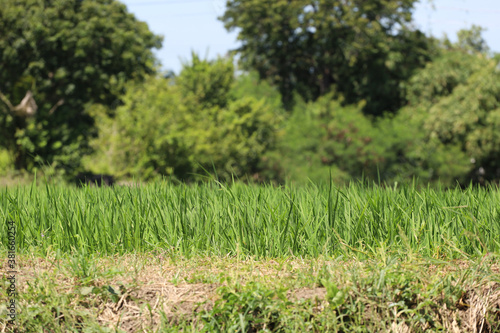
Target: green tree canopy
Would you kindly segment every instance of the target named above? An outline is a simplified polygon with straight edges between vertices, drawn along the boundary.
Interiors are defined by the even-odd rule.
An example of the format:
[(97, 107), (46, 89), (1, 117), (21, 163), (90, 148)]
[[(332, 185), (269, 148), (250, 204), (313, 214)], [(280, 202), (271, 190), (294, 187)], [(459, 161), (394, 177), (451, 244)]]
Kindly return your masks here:
[(259, 178), (261, 157), (276, 144), (277, 131), (282, 119), (278, 110), (273, 109), (267, 98), (257, 98), (253, 96), (236, 97), (241, 86), (234, 79), (234, 68), (231, 60), (219, 59), (212, 61), (202, 60), (194, 53), (192, 61), (184, 64), (182, 71), (177, 77), (168, 79), (152, 76), (142, 84), (132, 82), (123, 98), (123, 104), (116, 109), (115, 115), (111, 118), (97, 105), (92, 108), (99, 120), (99, 137), (92, 142), (97, 151), (91, 171), (111, 173), (119, 177), (134, 177), (138, 179), (150, 179), (163, 175), (170, 175), (182, 180), (194, 180), (197, 174), (205, 175), (215, 170), (220, 179), (230, 180), (232, 176), (238, 177), (251, 176)]
[(463, 50), (468, 51), (472, 53), (480, 53), (487, 54), (490, 50), (485, 40), (482, 36), (482, 32), (486, 30), (481, 27), (476, 25), (472, 25), (470, 29), (462, 29), (457, 33), (458, 41), (456, 46)]
[(467, 53), (460, 49), (453, 49), (451, 50), (442, 50), (441, 54), (434, 58), (432, 62), (427, 63), (425, 67), (415, 73), (405, 85), (407, 95), (406, 98), (410, 106), (422, 106), (429, 107), (438, 102), (440, 98), (450, 95), (457, 86), (461, 84), (465, 84), (469, 77), (475, 72), (479, 70), (487, 64), (489, 60), (484, 57)]
[(414, 69), (423, 65), (429, 58), (429, 51), (432, 47), (432, 42), (418, 30), (414, 30), (411, 25), (413, 5), (417, 0), (365, 0), (361, 1), (321, 0), (314, 1), (302, 0), (243, 0), (229, 0), (225, 14), (221, 18), (227, 30), (237, 30), (242, 46), (236, 50), (240, 55), (244, 67), (257, 70), (260, 76), (278, 86), (285, 106), (289, 109), (293, 103), (293, 93), (297, 92), (306, 100), (313, 100), (334, 88), (343, 95), (345, 103), (355, 103), (366, 99), (364, 111), (370, 114), (380, 114), (385, 111), (395, 111), (405, 102), (399, 84), (410, 77)]
[(435, 137), (445, 144), (456, 145), (465, 153), (470, 162), (471, 171), (467, 178), (480, 181), (500, 180), (500, 72), (497, 68), (497, 62), (491, 60), (488, 64), (472, 75), (465, 84), (456, 87), (451, 95), (442, 99), (429, 110), (429, 115), (424, 124), (425, 131), (431, 138)]
[[(93, 120), (85, 111), (85, 106), (91, 103), (116, 104), (118, 94), (122, 92), (126, 81), (132, 79), (141, 79), (144, 75), (155, 72), (156, 62), (151, 49), (161, 47), (161, 38), (153, 34), (145, 23), (139, 21), (127, 11), (126, 6), (115, 0), (20, 0), (1, 2), (0, 11), (0, 90), (3, 101), (0, 105), (0, 145), (5, 147), (15, 155), (17, 169), (30, 167), (37, 161), (70, 169), (75, 169), (88, 139), (93, 132)], [(17, 105), (30, 90), (38, 109), (30, 115), (12, 112), (10, 105)]]
[(405, 126), (412, 139), (406, 141), (406, 149), (401, 151), (407, 164), (413, 166), (421, 178), (432, 180), (438, 179), (452, 186), (457, 180), (464, 184), (470, 181), (481, 182), (500, 180), (500, 138), (497, 134), (499, 130), (500, 88), (500, 72), (497, 60), (490, 58), (487, 53), (488, 47), (483, 43), (480, 35), (476, 35), (477, 29), (470, 31), (462, 30), (459, 34), (459, 41), (454, 44), (445, 41), (445, 47), (435, 59), (413, 76), (406, 86), (408, 105), (399, 112), (394, 121), (395, 126)]

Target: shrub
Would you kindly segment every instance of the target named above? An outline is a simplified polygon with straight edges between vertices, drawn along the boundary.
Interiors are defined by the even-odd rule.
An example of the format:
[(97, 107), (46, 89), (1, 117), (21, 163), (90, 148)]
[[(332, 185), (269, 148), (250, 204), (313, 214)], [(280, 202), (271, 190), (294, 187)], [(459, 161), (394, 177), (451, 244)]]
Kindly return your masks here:
[(0, 176), (5, 174), (7, 171), (13, 167), (13, 165), (11, 157), (8, 151), (4, 149), (0, 149)]
[(401, 110), (394, 122), (395, 126), (404, 126), (412, 133), (413, 141), (406, 141), (407, 147), (403, 157), (414, 174), (426, 180), (439, 180), (445, 184), (452, 185), (457, 182), (465, 184), (471, 181), (482, 183), (500, 178), (500, 137), (497, 133), (500, 126), (500, 76), (497, 66), (497, 62), (479, 54), (472, 55), (467, 53), (454, 51), (446, 54), (412, 78), (409, 93), (410, 106)]
[[(362, 177), (385, 180), (386, 176), (386, 171), (396, 159), (391, 147), (397, 140), (390, 140), (391, 134), (382, 132), (380, 126), (362, 113), (363, 104), (342, 106), (342, 100), (333, 99), (331, 95), (326, 95), (313, 102), (306, 103), (302, 102), (297, 103), (287, 123), (284, 136), (280, 142), (279, 153), (274, 156), (275, 160), (282, 158), (283, 173), (285, 177), (302, 182), (310, 179), (314, 181), (327, 180), (331, 173), (335, 182), (344, 182), (353, 177), (357, 178)], [(386, 130), (391, 128), (386, 126)]]
[(234, 99), (231, 92), (234, 72), (231, 60), (218, 59), (212, 62), (201, 60), (194, 54), (192, 64), (185, 64), (182, 72), (175, 80), (153, 77), (149, 78), (144, 84), (131, 84), (123, 98), (124, 105), (118, 107), (114, 116), (107, 116), (104, 107), (95, 106), (93, 112), (99, 119), (100, 136), (92, 145), (101, 152), (93, 158), (102, 160), (102, 169), (93, 168), (92, 172), (113, 174), (120, 177), (135, 177), (141, 179), (149, 179), (164, 175), (170, 175), (183, 180), (191, 180), (212, 171), (220, 178), (228, 180), (233, 176), (238, 177), (257, 174), (261, 168), (260, 164), (261, 156), (275, 144), (277, 127), (281, 121), (279, 113), (269, 107), (264, 99), (259, 100), (252, 96)]

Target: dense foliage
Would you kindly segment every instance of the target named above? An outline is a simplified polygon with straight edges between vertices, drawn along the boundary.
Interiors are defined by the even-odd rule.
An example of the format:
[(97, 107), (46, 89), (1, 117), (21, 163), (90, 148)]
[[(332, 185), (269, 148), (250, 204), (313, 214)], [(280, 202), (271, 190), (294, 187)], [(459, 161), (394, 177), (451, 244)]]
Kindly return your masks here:
[[(413, 136), (412, 144), (403, 152), (407, 162), (419, 170), (416, 174), (430, 180), (439, 179), (445, 183), (452, 184), (457, 181), (464, 183), (471, 181), (482, 183), (500, 179), (500, 160), (498, 150), (500, 143), (498, 135), (498, 119), (500, 104), (500, 73), (497, 61), (482, 53), (470, 53), (470, 48), (466, 46), (459, 49), (448, 50), (416, 74), (408, 83), (408, 93), (409, 105), (401, 110), (394, 122), (406, 126)], [(458, 45), (463, 44), (460, 40)]]
[[(89, 151), (87, 141), (93, 133), (94, 119), (85, 112), (85, 106), (91, 103), (102, 103), (112, 106), (117, 103), (126, 81), (132, 79), (140, 80), (144, 75), (155, 72), (156, 61), (151, 49), (161, 47), (161, 38), (150, 32), (146, 24), (137, 20), (122, 3), (114, 0), (80, 1), (19, 0), (2, 2), (0, 9), (0, 90), (2, 98), (0, 105), (0, 147), (9, 151), (13, 156), (15, 168), (32, 170), (36, 166), (41, 164), (72, 172), (79, 168), (81, 155)], [(28, 91), (32, 92), (37, 108), (33, 114), (16, 113), (8, 106), (19, 103)]]
[(285, 107), (290, 109), (293, 103), (293, 95), (295, 91), (306, 100), (313, 100), (333, 89), (344, 96), (346, 103), (356, 103), (365, 99), (364, 113), (379, 115), (386, 111), (395, 112), (404, 102), (404, 96), (399, 85), (409, 78), (413, 72), (427, 61), (433, 48), (433, 43), (421, 32), (412, 28), (411, 23), (413, 6), (416, 0), (389, 1), (385, 0), (353, 1), (325, 0), (316, 1), (298, 0), (294, 1), (240, 0), (227, 1), (227, 10), (221, 18), (228, 30), (236, 30), (242, 45), (237, 51), (245, 68), (256, 69), (262, 79), (267, 79), (279, 88)]
[(186, 180), (214, 173), (219, 177), (226, 180), (247, 175), (258, 177), (261, 156), (275, 144), (277, 133), (276, 129), (281, 120), (279, 108), (273, 109), (266, 103), (266, 99), (250, 96), (232, 97), (239, 92), (232, 92), (234, 82), (234, 70), (231, 61), (221, 59), (211, 62), (200, 59), (194, 54), (192, 62), (185, 65), (179, 76), (174, 79), (151, 77), (144, 83), (131, 85), (123, 97), (123, 106), (118, 107), (114, 116), (110, 118), (102, 111), (102, 107), (95, 111), (99, 114), (100, 138), (94, 141), (93, 145), (98, 149), (101, 166), (95, 164), (95, 171), (112, 173), (117, 175), (147, 179), (162, 175), (172, 175), (179, 179)]
[(46, 173), (54, 170), (71, 175), (80, 171), (111, 175), (120, 179), (152, 180), (166, 176), (184, 181), (199, 181), (207, 178), (282, 183), (332, 180), (338, 184), (361, 178), (393, 184), (417, 177), (426, 182), (447, 185), (496, 182), (500, 179), (500, 56), (490, 53), (478, 27), (460, 31), (456, 44), (446, 39), (437, 41), (412, 28), (411, 19), (414, 0), (390, 1), (347, 1), (323, 0), (312, 3), (301, 1), (229, 1), (226, 12), (221, 19), (229, 30), (238, 29), (242, 47), (237, 51), (241, 68), (237, 69), (233, 58), (202, 59), (195, 53), (179, 73), (158, 74), (151, 49), (160, 46), (161, 39), (150, 32), (146, 24), (137, 21), (118, 0), (61, 1), (23, 0), (0, 7), (0, 27), (5, 33), (0, 36), (0, 174), (7, 174), (14, 169), (33, 171), (42, 164)]

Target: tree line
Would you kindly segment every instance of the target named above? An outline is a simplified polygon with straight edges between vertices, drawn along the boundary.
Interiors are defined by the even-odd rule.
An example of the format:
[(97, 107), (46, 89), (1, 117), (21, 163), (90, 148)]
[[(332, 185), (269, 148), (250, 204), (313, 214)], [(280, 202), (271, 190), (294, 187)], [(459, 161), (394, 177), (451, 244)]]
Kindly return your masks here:
[(0, 102), (0, 173), (40, 170), (69, 179), (82, 172), (107, 173), (117, 177), (149, 180), (167, 176), (183, 181), (196, 181), (211, 177), (282, 183), (288, 180), (300, 182), (329, 180), (330, 175), (338, 184), (359, 177), (385, 182), (404, 181), (416, 177), (427, 182), (440, 182), (446, 185), (497, 182), (500, 178), (500, 55), (490, 52), (477, 26), (460, 31), (456, 43), (427, 36), (413, 26), (412, 13), (416, 0), (312, 1), (229, 0), (221, 22), (229, 31), (237, 30), (241, 45), (230, 57), (206, 60), (193, 53), (178, 75), (162, 74), (152, 50), (161, 47), (162, 38), (152, 33), (145, 23), (139, 21), (117, 0), (75, 1), (22, 0), (8, 3), (0, 9)]

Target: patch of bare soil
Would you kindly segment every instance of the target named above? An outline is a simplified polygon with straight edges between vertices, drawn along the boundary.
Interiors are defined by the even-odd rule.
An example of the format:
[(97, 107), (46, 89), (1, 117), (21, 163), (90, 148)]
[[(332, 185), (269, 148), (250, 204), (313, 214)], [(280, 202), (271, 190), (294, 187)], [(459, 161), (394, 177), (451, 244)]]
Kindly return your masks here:
[(101, 323), (107, 326), (118, 327), (127, 332), (138, 332), (153, 327), (158, 327), (162, 316), (170, 322), (174, 322), (181, 318), (191, 317), (197, 312), (204, 310), (209, 310), (213, 305), (213, 301), (217, 286), (213, 285), (197, 284), (190, 284), (184, 283), (177, 285), (166, 282), (142, 286), (126, 292), (121, 297), (117, 303), (108, 302), (104, 307), (98, 318)]
[[(131, 257), (121, 257), (122, 266), (128, 273), (110, 281), (101, 281), (102, 284), (115, 284), (119, 282), (136, 286), (123, 294), (117, 303), (107, 302), (98, 317), (100, 323), (109, 327), (118, 327), (126, 332), (137, 332), (153, 327), (158, 327), (161, 319), (176, 323), (182, 320), (195, 320), (197, 312), (211, 310), (216, 300), (220, 297), (216, 289), (228, 283), (224, 280), (214, 283), (187, 282), (185, 281), (209, 280), (214, 277), (221, 276), (229, 277), (243, 284), (261, 278), (265, 281), (282, 279), (291, 276), (290, 271), (304, 269), (304, 264), (297, 261), (284, 265), (273, 260), (264, 262), (242, 261), (227, 259), (199, 258), (195, 261), (182, 261), (174, 262), (160, 258), (149, 258), (148, 264), (137, 267), (138, 261), (144, 260)], [(290, 292), (291, 299), (302, 300), (312, 298), (324, 299), (326, 292), (324, 288), (301, 288)], [(105, 260), (101, 264), (107, 267), (110, 263)]]
[(299, 288), (294, 290), (290, 290), (288, 293), (288, 297), (292, 300), (298, 301), (303, 300), (313, 299), (314, 300), (320, 301), (324, 300), (327, 293), (326, 288), (322, 287), (318, 287), (314, 288)]

